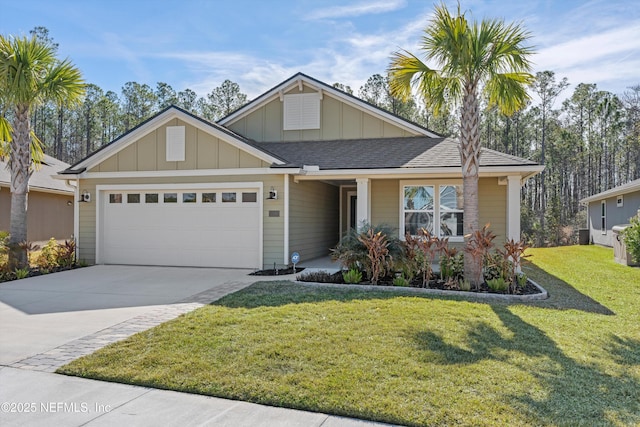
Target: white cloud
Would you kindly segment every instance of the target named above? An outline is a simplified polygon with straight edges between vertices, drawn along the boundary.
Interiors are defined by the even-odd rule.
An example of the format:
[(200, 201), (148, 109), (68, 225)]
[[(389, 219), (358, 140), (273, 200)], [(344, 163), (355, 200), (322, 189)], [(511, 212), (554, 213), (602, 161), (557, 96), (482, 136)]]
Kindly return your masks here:
[(405, 6), (405, 0), (382, 0), (384, 1), (372, 2), (364, 2), (351, 5), (341, 6), (336, 6), (312, 10), (305, 18), (309, 20), (314, 20), (332, 18), (339, 18), (352, 17), (370, 14), (378, 14), (396, 10)]

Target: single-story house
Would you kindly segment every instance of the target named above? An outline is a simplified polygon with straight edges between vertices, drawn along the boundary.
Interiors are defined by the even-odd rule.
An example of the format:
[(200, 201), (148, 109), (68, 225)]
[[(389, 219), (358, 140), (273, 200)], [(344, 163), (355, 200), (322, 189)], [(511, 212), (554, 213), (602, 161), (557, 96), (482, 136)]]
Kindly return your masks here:
[[(74, 189), (61, 180), (52, 178), (60, 171), (70, 165), (45, 154), (43, 161), (38, 169), (34, 171), (29, 181), (28, 207), (27, 214), (27, 239), (31, 242), (48, 240), (53, 237), (60, 240), (71, 239), (74, 231)], [(10, 188), (11, 176), (6, 161), (0, 160), (0, 230), (8, 231), (10, 224), (11, 197)]]
[(613, 237), (612, 227), (619, 225), (629, 224), (630, 219), (634, 216), (638, 215), (640, 208), (640, 178), (606, 191), (591, 196), (581, 200), (582, 205), (587, 206), (588, 224), (590, 239), (591, 243), (613, 247)]
[[(289, 265), (291, 252), (299, 252), (301, 261), (329, 255), (329, 251), (349, 229), (365, 221), (372, 224), (387, 223), (397, 227), (400, 236), (424, 226), (455, 241), (462, 242), (462, 180), (458, 143), (299, 72), (214, 124), (173, 106), (168, 108), (59, 174), (59, 178), (77, 182), (76, 205), (76, 229), (80, 259), (93, 263), (260, 268)], [(481, 223), (489, 222), (500, 240), (520, 238), (520, 191), (522, 183), (544, 167), (528, 160), (486, 149), (482, 150), (479, 189)]]

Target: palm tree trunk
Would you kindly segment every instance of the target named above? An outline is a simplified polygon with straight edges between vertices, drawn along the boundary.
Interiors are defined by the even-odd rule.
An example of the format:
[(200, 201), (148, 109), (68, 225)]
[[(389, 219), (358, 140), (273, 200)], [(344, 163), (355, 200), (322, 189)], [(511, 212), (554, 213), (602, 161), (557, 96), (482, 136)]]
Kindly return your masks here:
[(18, 105), (15, 109), (15, 124), (11, 144), (10, 159), (11, 181), (10, 191), (11, 189), (10, 236), (9, 244), (11, 249), (9, 255), (9, 268), (23, 268), (28, 267), (28, 262), (26, 248), (19, 245), (27, 240), (27, 207), (28, 183), (30, 175), (31, 156), (30, 145), (30, 128), (29, 105)]
[[(479, 160), (481, 147), (480, 140), (480, 116), (475, 84), (467, 84), (465, 88), (461, 115), (460, 150), (463, 180), (464, 206), (464, 229), (465, 241), (467, 242), (471, 233), (478, 229), (479, 222), (478, 201)], [(464, 265), (465, 279), (469, 280), (474, 286), (479, 287), (478, 277), (482, 278), (482, 260), (465, 251), (464, 256)]]

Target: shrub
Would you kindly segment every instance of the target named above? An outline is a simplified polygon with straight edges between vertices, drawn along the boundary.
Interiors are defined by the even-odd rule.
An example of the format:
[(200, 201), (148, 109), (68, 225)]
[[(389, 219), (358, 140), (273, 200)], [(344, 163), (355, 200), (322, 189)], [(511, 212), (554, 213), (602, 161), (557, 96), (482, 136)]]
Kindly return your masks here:
[(343, 279), (346, 284), (357, 284), (361, 282), (362, 280), (362, 272), (356, 269), (352, 269), (342, 273)]
[(471, 282), (468, 280), (463, 278), (463, 279), (460, 280), (458, 285), (460, 290), (463, 291), (470, 291), (472, 286), (471, 287)]
[(366, 255), (368, 262), (365, 263), (365, 269), (366, 269), (372, 284), (376, 285), (379, 279), (383, 273), (387, 264), (387, 258), (389, 254), (389, 243), (385, 235), (379, 230), (376, 234), (373, 229), (369, 229), (367, 233), (362, 233), (358, 236), (358, 240), (364, 245), (367, 251)]
[(56, 248), (56, 262), (58, 266), (63, 267), (70, 267), (74, 266), (76, 262), (75, 255), (76, 249), (76, 245), (74, 240), (66, 240), (63, 244), (58, 245)]
[(42, 269), (50, 269), (58, 266), (57, 259), (57, 249), (58, 245), (55, 238), (51, 238), (43, 247), (39, 255), (35, 261), (35, 264)]
[(395, 277), (392, 282), (394, 286), (407, 287), (411, 284), (410, 283), (404, 276), (397, 276), (399, 277)]
[[(467, 243), (464, 249), (476, 262), (482, 265), (485, 257), (493, 246), (493, 240), (495, 239), (496, 235), (488, 229), (490, 225), (488, 222), (481, 230), (476, 230), (468, 236), (467, 234), (464, 238), (468, 238)], [(482, 281), (483, 277), (483, 272), (481, 268), (480, 271), (473, 271), (472, 284), (478, 288)]]
[(502, 292), (506, 291), (509, 287), (509, 282), (504, 279), (501, 277), (496, 277), (498, 278), (490, 279), (486, 281), (489, 288), (495, 292)]
[(440, 266), (441, 276), (444, 281), (457, 280), (463, 276), (464, 272), (464, 261), (462, 253), (458, 253), (456, 248), (444, 248), (440, 258)]
[(296, 280), (305, 282), (326, 283), (342, 283), (342, 277), (340, 273), (330, 273), (326, 271), (320, 270), (322, 271), (307, 272), (296, 276)]
[(418, 232), (418, 236), (413, 236), (407, 232), (405, 236), (405, 252), (408, 264), (414, 268), (415, 274), (422, 273), (422, 286), (427, 287), (432, 275), (432, 264), (435, 257), (436, 253), (440, 251), (443, 246), (443, 241), (445, 246), (448, 240), (440, 240), (438, 237), (434, 236), (425, 228), (421, 228)]
[(14, 274), (17, 279), (22, 279), (28, 277), (30, 270), (27, 268), (23, 268), (21, 269), (16, 269), (14, 270)]
[(363, 240), (368, 240), (370, 233), (384, 237), (388, 243), (387, 248), (388, 252), (381, 264), (376, 266), (381, 268), (379, 272), (379, 277), (382, 277), (394, 268), (394, 263), (398, 265), (401, 264), (403, 257), (403, 251), (401, 243), (397, 236), (397, 229), (385, 224), (373, 226), (367, 223), (363, 223), (360, 231), (352, 229), (343, 237), (335, 248), (331, 249), (331, 256), (334, 261), (338, 261), (343, 269), (350, 270), (352, 269), (365, 270), (371, 279), (374, 266), (371, 263), (370, 252)]
[(640, 263), (640, 217), (636, 216), (632, 218), (631, 217), (630, 222), (631, 226), (625, 229), (622, 234), (627, 250), (631, 255), (636, 263)]

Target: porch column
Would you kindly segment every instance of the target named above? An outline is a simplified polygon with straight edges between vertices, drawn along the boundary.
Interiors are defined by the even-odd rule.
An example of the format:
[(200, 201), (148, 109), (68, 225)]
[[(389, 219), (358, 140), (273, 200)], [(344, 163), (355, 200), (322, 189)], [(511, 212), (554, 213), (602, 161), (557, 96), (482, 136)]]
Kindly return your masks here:
[(363, 222), (370, 223), (370, 193), (369, 178), (356, 178), (357, 188), (357, 210), (356, 214), (357, 220), (357, 229), (360, 230), (362, 226)]
[(512, 239), (515, 241), (519, 241), (521, 239), (520, 234), (521, 233), (520, 226), (520, 201), (521, 179), (519, 175), (507, 176), (508, 183), (507, 184), (507, 240)]

